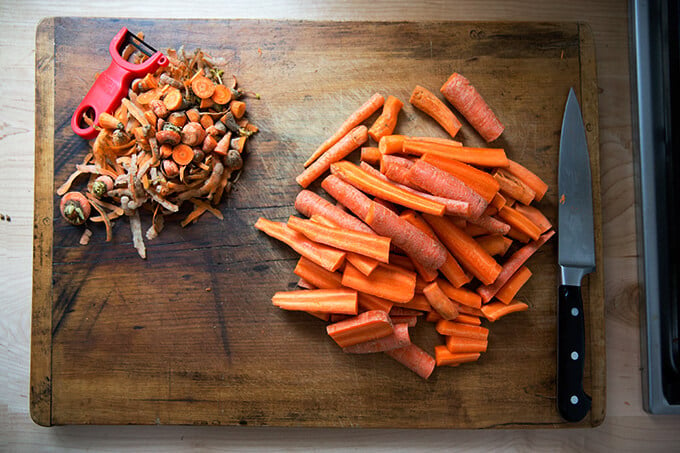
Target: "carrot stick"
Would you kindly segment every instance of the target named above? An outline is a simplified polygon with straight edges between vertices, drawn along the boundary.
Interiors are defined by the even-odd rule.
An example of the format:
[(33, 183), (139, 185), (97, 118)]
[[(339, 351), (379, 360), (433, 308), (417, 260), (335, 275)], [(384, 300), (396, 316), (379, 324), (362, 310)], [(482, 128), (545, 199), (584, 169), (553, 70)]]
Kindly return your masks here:
[(351, 185), (334, 175), (330, 175), (321, 182), (322, 188), (331, 196), (361, 219), (365, 221), (372, 202), (365, 194)]
[(449, 283), (443, 280), (438, 280), (438, 283), (441, 289), (451, 300), (460, 304), (479, 309), (481, 306), (481, 296), (470, 290), (463, 288), (456, 288)]
[(458, 315), (458, 311), (455, 304), (450, 300), (440, 287), (436, 281), (423, 288), (423, 293), (434, 310), (444, 319), (448, 320), (455, 319)]
[(501, 267), (476, 241), (454, 225), (448, 219), (440, 217), (425, 215), (425, 219), (435, 232), (442, 242), (451, 253), (460, 263), (465, 268), (481, 281), (485, 284), (491, 284), (496, 280), (501, 271)]
[(488, 173), (458, 160), (454, 159), (445, 158), (440, 155), (426, 153), (421, 156), (421, 159), (451, 174), (459, 179), (488, 202), (491, 202), (499, 190), (500, 186), (491, 174)]
[(428, 379), (435, 367), (435, 359), (433, 358), (423, 350), (414, 344), (411, 344), (405, 347), (387, 351), (385, 353), (400, 363), (413, 371), (424, 379)]
[(508, 160), (507, 171), (521, 180), (535, 192), (535, 200), (540, 201), (548, 190), (548, 185), (538, 176), (520, 164), (512, 160)]
[(470, 223), (466, 223), (465, 227), (463, 229), (464, 232), (471, 237), (475, 238), (476, 237), (488, 234), (489, 232), (484, 228), (480, 226)]
[(465, 353), (452, 353), (446, 345), (438, 345), (434, 347), (436, 366), (454, 366), (462, 363), (473, 362), (478, 360), (481, 354), (479, 352)]
[(408, 137), (404, 135), (388, 135), (381, 138), (378, 144), (379, 152), (380, 150), (381, 155), (384, 155), (396, 153), (401, 153), (403, 148), (403, 143)]
[(446, 347), (453, 353), (463, 353), (486, 352), (488, 345), (488, 340), (479, 340), (461, 336), (451, 335), (446, 337)]
[(342, 288), (342, 275), (337, 272), (332, 272), (327, 270), (308, 259), (302, 256), (298, 261), (294, 270), (295, 275), (296, 275), (313, 285), (315, 288), (327, 289)]
[(475, 239), (480, 246), (485, 250), (492, 256), (499, 255), (503, 256), (508, 250), (512, 243), (512, 240), (502, 235), (498, 234), (490, 234), (484, 236), (476, 237)]
[(384, 102), (383, 110), (381, 114), (372, 125), (368, 132), (370, 137), (377, 142), (384, 136), (391, 135), (395, 128), (399, 112), (403, 106), (403, 102), (390, 94)]
[(360, 308), (361, 308), (367, 311), (374, 310), (380, 310), (389, 313), (393, 305), (393, 302), (379, 297), (361, 292), (358, 292), (358, 301)]
[(366, 126), (360, 125), (350, 131), (340, 140), (325, 152), (300, 174), (295, 180), (304, 188), (308, 186), (316, 179), (329, 169), (332, 164), (343, 159), (353, 151), (367, 141), (368, 137)]
[(506, 221), (510, 226), (527, 235), (533, 240), (538, 240), (541, 234), (540, 228), (525, 216), (513, 208), (505, 206), (499, 211), (499, 217)]
[(415, 294), (413, 299), (405, 304), (398, 305), (401, 307), (424, 312), (429, 312), (433, 310), (427, 299), (424, 295), (420, 294)]
[(312, 311), (318, 313), (325, 313), (348, 314), (356, 315), (358, 313), (357, 292), (349, 289), (315, 289), (313, 290), (301, 290), (277, 292), (272, 298), (272, 304), (286, 310), (303, 311)]
[(468, 219), (468, 222), (472, 224), (481, 228), (484, 232), (484, 234), (489, 233), (495, 233), (504, 235), (508, 233), (512, 226), (499, 220), (486, 214), (482, 214), (479, 218), (475, 219)]
[(431, 269), (437, 269), (441, 267), (446, 260), (446, 255), (444, 247), (437, 241), (391, 211), (376, 203), (372, 203), (364, 220), (375, 231), (381, 235), (391, 237), (393, 244), (405, 252), (412, 260), (417, 261), (424, 266)]
[(453, 73), (440, 89), (440, 91), (444, 96), (454, 107), (459, 112), (463, 115), (474, 129), (488, 142), (494, 141), (502, 134), (504, 127), (476, 89), (465, 77), (457, 73)]
[(544, 233), (552, 228), (552, 224), (539, 209), (535, 207), (519, 204), (514, 207), (518, 212), (522, 214), (534, 223), (539, 229), (541, 233)]
[(496, 193), (496, 194), (490, 203), (492, 206), (496, 207), (497, 210), (499, 210), (506, 204), (506, 200), (504, 196), (499, 193)]
[(487, 304), (482, 307), (482, 311), (487, 319), (492, 322), (494, 322), (504, 316), (511, 313), (517, 312), (524, 311), (528, 310), (528, 305), (522, 302), (514, 301), (507, 305), (501, 302), (492, 302)]
[(393, 326), (387, 313), (379, 310), (372, 310), (333, 324), (328, 325), (326, 328), (328, 335), (342, 348), (388, 336), (393, 333)]
[(415, 293), (415, 273), (400, 269), (394, 266), (381, 264), (371, 273), (370, 277), (365, 276), (352, 265), (347, 263), (343, 272), (342, 282), (343, 286), (399, 303), (405, 303), (411, 300)]
[(479, 326), (481, 325), (481, 321), (479, 317), (471, 315), (460, 313), (459, 314), (455, 321), (459, 323), (467, 324), (472, 325)]
[(320, 224), (313, 221), (299, 218), (291, 215), (287, 224), (289, 228), (303, 234), (309, 239), (317, 243), (324, 244), (344, 251), (357, 253), (374, 259), (384, 263), (389, 263), (389, 258), (391, 238), (340, 228)]
[(332, 272), (336, 270), (343, 264), (346, 254), (339, 250), (320, 244), (315, 243), (309, 240), (303, 235), (290, 229), (283, 223), (270, 221), (264, 218), (260, 217), (255, 224), (256, 228), (270, 236), (287, 244), (297, 252), (325, 269)]
[(486, 284), (476, 289), (477, 293), (481, 296), (484, 303), (489, 302), (516, 271), (544, 244), (555, 234), (554, 229), (540, 236), (538, 241), (533, 241), (515, 252), (504, 264), (496, 280), (491, 284)]
[(445, 211), (445, 205), (428, 199), (406, 191), (398, 187), (367, 172), (363, 169), (346, 160), (340, 162), (336, 162), (331, 165), (331, 173), (337, 176), (358, 189), (364, 192), (391, 202), (420, 211), (430, 213), (436, 215), (443, 215)]
[(374, 353), (387, 351), (404, 347), (411, 343), (407, 325), (399, 323), (393, 325), (393, 333), (385, 337), (342, 348), (345, 353), (361, 354)]
[(510, 304), (518, 292), (529, 279), (532, 275), (532, 273), (526, 266), (522, 266), (501, 288), (496, 294), (496, 298), (507, 305)]
[(435, 195), (451, 199), (464, 201), (470, 203), (470, 213), (469, 218), (474, 219), (478, 218), (482, 215), (488, 204), (488, 202), (457, 178), (441, 169), (419, 159), (411, 168), (408, 175), (410, 181), (422, 189)]
[(442, 335), (449, 336), (453, 335), (463, 337), (480, 340), (487, 340), (489, 331), (490, 330), (484, 327), (470, 325), (442, 319), (436, 323), (436, 331)]
[(455, 159), (470, 164), (485, 167), (507, 167), (509, 161), (503, 149), (499, 148), (485, 148), (465, 147), (447, 144), (437, 143), (411, 139), (404, 139), (402, 147), (402, 152), (420, 156), (425, 154), (429, 154), (448, 159)]
[(511, 228), (507, 235), (509, 237), (512, 239), (522, 243), (527, 244), (532, 240), (530, 236), (525, 233), (520, 231), (516, 228)]
[(302, 190), (297, 195), (295, 201), (295, 207), (299, 212), (307, 217), (311, 217), (314, 215), (320, 215), (327, 219), (344, 228), (367, 233), (373, 233), (370, 227), (357, 218), (349, 214), (337, 206), (329, 202), (315, 193), (308, 190)]
[(376, 164), (380, 162), (381, 156), (379, 148), (375, 147), (361, 147), (361, 155), (360, 160), (372, 164)]
[(416, 85), (409, 100), (411, 104), (431, 117), (436, 121), (453, 137), (455, 137), (462, 125), (451, 110), (438, 98), (431, 92), (422, 86)]
[(526, 205), (530, 204), (535, 199), (535, 193), (531, 188), (518, 178), (509, 172), (508, 172), (503, 169), (498, 169), (494, 172), (493, 177), (499, 184), (501, 193), (509, 196)]
[(380, 172), (386, 177), (391, 180), (415, 189), (418, 188), (407, 179), (408, 172), (413, 165), (413, 161), (409, 159), (395, 155), (388, 155), (383, 155), (380, 161)]
[(369, 117), (383, 105), (385, 100), (382, 96), (376, 93), (347, 118), (336, 132), (319, 146), (304, 164), (307, 167), (348, 134), (351, 130), (359, 125)]

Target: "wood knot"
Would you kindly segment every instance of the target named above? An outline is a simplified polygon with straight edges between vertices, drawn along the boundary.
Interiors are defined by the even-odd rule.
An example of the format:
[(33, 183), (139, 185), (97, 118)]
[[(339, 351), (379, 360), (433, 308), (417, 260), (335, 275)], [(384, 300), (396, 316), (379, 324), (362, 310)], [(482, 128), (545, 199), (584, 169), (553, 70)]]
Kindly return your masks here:
[(469, 34), (470, 38), (473, 39), (484, 39), (486, 35), (484, 31), (482, 30), (478, 30), (472, 29)]

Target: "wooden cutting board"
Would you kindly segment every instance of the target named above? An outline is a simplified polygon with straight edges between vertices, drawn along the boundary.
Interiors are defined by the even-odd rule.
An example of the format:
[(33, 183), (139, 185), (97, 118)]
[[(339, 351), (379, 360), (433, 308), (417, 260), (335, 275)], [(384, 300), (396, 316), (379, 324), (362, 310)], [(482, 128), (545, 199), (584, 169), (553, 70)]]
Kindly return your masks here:
[[(463, 428), (597, 426), (605, 415), (604, 316), (596, 69), (592, 36), (588, 26), (576, 23), (326, 22), (250, 20), (133, 20), (54, 18), (43, 21), (37, 31), (36, 80), (36, 175), (31, 396), (31, 415), (39, 424), (203, 424), (354, 427)], [(581, 424), (565, 424), (555, 408), (557, 244), (554, 239), (528, 262), (535, 275), (519, 295), (531, 308), (492, 324), (488, 351), (476, 364), (438, 369), (426, 382), (385, 355), (347, 356), (325, 335), (324, 322), (302, 313), (285, 312), (271, 306), (270, 297), (275, 291), (295, 288), (295, 253), (251, 227), (259, 216), (281, 221), (294, 213), (293, 200), (299, 189), (293, 179), (312, 150), (373, 93), (393, 94), (406, 102), (415, 83), (436, 91), (452, 71), (462, 72), (475, 84), (507, 127), (497, 145), (549, 182), (551, 189), (539, 206), (556, 221), (558, 142), (568, 87), (575, 86), (584, 114), (593, 169), (598, 270), (585, 280), (587, 334), (586, 391), (593, 396), (593, 410)], [(96, 227), (89, 246), (77, 245), (82, 230), (66, 225), (58, 216), (58, 198), (53, 194), (86, 153), (86, 144), (69, 129), (70, 116), (92, 83), (95, 74), (109, 66), (108, 42), (122, 26), (146, 33), (146, 40), (157, 48), (198, 47), (229, 60), (228, 71), (238, 75), (243, 87), (260, 93), (262, 100), (247, 99), (249, 117), (262, 130), (249, 144), (245, 170), (233, 193), (221, 207), (225, 221), (207, 217), (185, 230), (171, 221), (158, 239), (148, 243), (148, 260), (141, 260), (132, 247), (128, 223), (116, 222), (113, 242), (105, 243), (103, 228)], [(397, 133), (445, 136), (434, 122), (407, 104), (401, 115)], [(415, 343), (429, 349), (441, 342), (430, 324), (421, 323), (412, 334)], [(468, 144), (483, 144), (466, 123), (458, 137)]]

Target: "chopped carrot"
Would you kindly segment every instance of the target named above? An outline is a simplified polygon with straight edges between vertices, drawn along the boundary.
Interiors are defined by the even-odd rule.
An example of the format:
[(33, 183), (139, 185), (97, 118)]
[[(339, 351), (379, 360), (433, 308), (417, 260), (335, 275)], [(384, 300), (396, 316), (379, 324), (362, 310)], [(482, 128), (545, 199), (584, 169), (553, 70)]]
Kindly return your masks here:
[(455, 159), (470, 164), (485, 167), (508, 167), (509, 161), (504, 150), (500, 148), (484, 148), (466, 147), (425, 141), (412, 139), (403, 140), (402, 151), (407, 154), (412, 154), (420, 156), (424, 154), (429, 154), (449, 159)]
[(393, 302), (367, 293), (359, 292), (358, 295), (358, 301), (360, 308), (361, 308), (367, 311), (374, 310), (381, 310), (389, 313), (393, 305)]
[(478, 360), (481, 354), (479, 352), (465, 353), (453, 353), (448, 349), (446, 345), (438, 345), (434, 347), (435, 355), (436, 366), (458, 365), (462, 363), (473, 362)]
[(334, 175), (330, 175), (322, 181), (321, 186), (328, 194), (362, 220), (365, 221), (372, 202), (364, 193)]
[(179, 166), (186, 165), (190, 164), (194, 157), (194, 153), (192, 148), (185, 144), (181, 143), (173, 147), (172, 154), (172, 158)]
[(499, 210), (506, 204), (506, 200), (504, 196), (499, 193), (496, 193), (496, 194), (490, 203), (493, 206), (498, 210)]
[(164, 94), (163, 102), (168, 110), (171, 111), (177, 110), (181, 107), (183, 103), (183, 99), (182, 94), (177, 88), (172, 87)]
[(208, 78), (204, 76), (196, 76), (191, 82), (191, 86), (192, 90), (196, 96), (202, 99), (208, 99), (214, 94), (215, 90), (215, 84)]
[(308, 217), (315, 215), (320, 215), (341, 227), (357, 231), (369, 233), (374, 232), (365, 223), (324, 199), (315, 193), (308, 190), (302, 190), (297, 195), (295, 201), (295, 208), (302, 214)]
[(343, 286), (399, 303), (405, 303), (411, 300), (415, 293), (415, 282), (416, 278), (415, 273), (401, 269), (395, 266), (381, 264), (371, 273), (370, 277), (363, 274), (352, 265), (347, 263), (343, 272), (342, 282)]
[(507, 171), (521, 180), (535, 192), (535, 200), (540, 201), (548, 190), (548, 185), (538, 176), (520, 164), (512, 160), (508, 160)]
[(303, 311), (312, 311), (318, 313), (330, 313), (355, 315), (358, 313), (357, 292), (353, 290), (341, 288), (343, 289), (320, 289), (276, 292), (272, 298), (272, 304), (286, 310)]
[(325, 152), (308, 167), (296, 178), (296, 182), (305, 188), (329, 169), (334, 162), (340, 161), (365, 142), (368, 138), (367, 127), (360, 125), (350, 131)]
[(507, 236), (514, 240), (527, 244), (532, 240), (530, 236), (523, 232), (518, 230), (518, 229), (513, 227), (510, 230), (507, 234)]
[(533, 206), (528, 206), (520, 204), (516, 204), (515, 208), (518, 212), (522, 214), (534, 223), (539, 229), (541, 233), (544, 233), (552, 228), (552, 224), (541, 211), (537, 208)]
[(455, 319), (458, 315), (458, 311), (455, 304), (447, 296), (442, 290), (437, 282), (433, 282), (423, 289), (423, 293), (434, 310), (444, 319), (448, 320)]
[(396, 153), (401, 153), (403, 149), (403, 142), (409, 137), (402, 135), (388, 135), (381, 138), (378, 144), (378, 147), (381, 154), (384, 155)]
[(507, 304), (500, 302), (492, 302), (487, 304), (482, 307), (482, 311), (487, 319), (492, 322), (494, 322), (502, 317), (511, 313), (524, 311), (528, 310), (528, 305), (522, 302), (514, 301), (509, 304)]
[(383, 110), (381, 114), (372, 125), (368, 132), (370, 137), (378, 143), (383, 136), (391, 135), (394, 130), (395, 129), (399, 112), (403, 106), (403, 103), (397, 98), (391, 95), (389, 95), (385, 101), (383, 106)]
[(481, 325), (481, 321), (479, 317), (462, 313), (459, 313), (455, 320), (456, 322), (466, 324), (472, 325), (479, 326)]
[(515, 252), (504, 264), (496, 280), (491, 284), (486, 284), (476, 289), (477, 293), (481, 295), (482, 299), (485, 303), (489, 302), (517, 270), (543, 245), (556, 233), (552, 230), (543, 234), (537, 241), (533, 241)]
[(532, 272), (525, 266), (520, 267), (501, 288), (497, 293), (495, 297), (502, 302), (506, 304), (511, 303), (516, 295), (532, 275)]
[(411, 104), (431, 117), (438, 123), (453, 137), (455, 137), (462, 125), (451, 110), (438, 98), (432, 92), (421, 86), (416, 85), (409, 100)]
[(232, 113), (236, 119), (238, 119), (242, 118), (246, 111), (246, 105), (243, 101), (233, 100), (229, 103), (229, 108)]
[(475, 219), (468, 219), (468, 222), (472, 224), (481, 228), (484, 232), (484, 234), (489, 233), (495, 233), (505, 235), (511, 230), (511, 226), (497, 219), (486, 214), (482, 214), (479, 218)]
[(400, 324), (394, 324), (392, 334), (381, 338), (357, 344), (342, 348), (345, 353), (362, 354), (381, 352), (405, 347), (411, 343), (407, 325), (399, 323)]
[(436, 311), (432, 310), (426, 314), (425, 320), (428, 322), (436, 322), (442, 319), (443, 319)]
[(445, 211), (445, 207), (443, 204), (427, 199), (406, 191), (396, 186), (369, 173), (363, 169), (348, 161), (335, 162), (331, 166), (331, 173), (337, 176), (362, 191), (388, 201), (423, 212), (430, 213), (436, 215), (443, 215)]
[(435, 232), (441, 241), (462, 266), (468, 270), (484, 284), (491, 284), (496, 280), (501, 271), (501, 266), (471, 237), (466, 234), (447, 219), (435, 216), (425, 215), (425, 219)]
[(457, 288), (446, 281), (442, 280), (438, 280), (438, 283), (442, 291), (452, 300), (460, 304), (475, 308), (481, 308), (481, 296), (470, 290), (462, 288)]
[(474, 129), (488, 142), (494, 141), (502, 134), (504, 127), (476, 89), (465, 77), (457, 73), (453, 73), (440, 89), (440, 91), (444, 96), (467, 120)]
[(435, 359), (433, 358), (423, 350), (414, 344), (411, 344), (405, 347), (387, 351), (385, 353), (400, 363), (413, 371), (424, 379), (428, 379), (435, 367)]
[(361, 155), (360, 160), (372, 164), (376, 164), (380, 162), (381, 156), (379, 148), (375, 147), (361, 147)]
[(368, 118), (384, 104), (384, 97), (376, 93), (365, 103), (361, 106), (346, 119), (338, 130), (329, 138), (317, 148), (304, 165), (306, 167), (310, 165), (328, 150), (331, 148), (351, 131)]
[(305, 257), (301, 256), (294, 270), (294, 273), (317, 288), (326, 289), (342, 288), (342, 275), (337, 272), (332, 272), (327, 270)]
[(328, 334), (342, 348), (388, 336), (393, 333), (393, 326), (387, 313), (379, 310), (372, 310), (333, 324), (328, 325), (326, 328)]
[(502, 256), (506, 254), (512, 243), (512, 240), (509, 238), (500, 234), (490, 234), (484, 236), (476, 237), (475, 239), (479, 245), (491, 255), (493, 256), (498, 255)]
[(225, 105), (231, 101), (232, 97), (232, 93), (228, 88), (223, 85), (217, 84), (219, 85), (215, 85), (215, 89), (213, 94), (211, 98), (215, 104), (221, 105)]
[(540, 228), (529, 219), (518, 211), (513, 208), (505, 206), (499, 211), (499, 217), (506, 221), (510, 226), (527, 235), (533, 240), (538, 240), (541, 234)]
[(518, 178), (509, 172), (501, 168), (496, 170), (493, 175), (493, 177), (498, 183), (502, 194), (507, 195), (524, 204), (528, 205), (535, 199), (535, 193), (531, 188)]
[(462, 336), (450, 335), (446, 337), (446, 347), (453, 353), (463, 353), (486, 352), (488, 345), (488, 340), (484, 340), (474, 339)]
[(500, 185), (491, 174), (488, 173), (458, 160), (445, 158), (440, 155), (426, 153), (421, 156), (421, 159), (451, 174), (459, 179), (488, 202), (491, 202), (498, 192)]
[(344, 263), (346, 254), (339, 250), (321, 244), (317, 244), (311, 241), (301, 234), (291, 229), (284, 223), (271, 221), (261, 217), (260, 216), (254, 226), (268, 235), (285, 243), (303, 256), (327, 270), (332, 272), (336, 270)]
[(489, 329), (480, 326), (476, 326), (445, 320), (444, 319), (437, 322), (436, 327), (437, 332), (442, 335), (449, 336), (453, 335), (468, 338), (482, 340), (487, 340), (489, 332)]
[(389, 263), (395, 265), (399, 266), (405, 269), (412, 271), (417, 271), (413, 261), (409, 257), (392, 253), (391, 254)]
[(471, 237), (475, 238), (484, 235), (488, 234), (488, 231), (484, 228), (478, 225), (471, 223), (466, 223), (465, 227), (463, 229), (464, 232)]
[(303, 234), (311, 240), (315, 242), (327, 245), (345, 251), (361, 254), (372, 258), (384, 263), (388, 263), (389, 257), (391, 239), (373, 234), (354, 231), (349, 229), (339, 228), (316, 223), (310, 220), (305, 220), (291, 215), (287, 224), (289, 228)]

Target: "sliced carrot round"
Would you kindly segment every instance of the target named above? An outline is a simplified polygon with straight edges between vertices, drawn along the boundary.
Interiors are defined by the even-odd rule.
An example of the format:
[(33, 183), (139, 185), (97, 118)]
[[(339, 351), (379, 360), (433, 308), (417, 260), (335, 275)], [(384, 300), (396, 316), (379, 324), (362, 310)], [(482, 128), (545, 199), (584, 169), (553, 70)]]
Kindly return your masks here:
[(171, 111), (176, 110), (180, 108), (182, 104), (182, 93), (176, 88), (170, 88), (166, 93), (163, 101), (167, 109)]
[(192, 91), (201, 99), (208, 99), (214, 94), (215, 90), (215, 84), (211, 80), (203, 76), (199, 76), (194, 78), (191, 84)]
[(215, 86), (214, 92), (211, 98), (214, 103), (222, 105), (227, 104), (232, 98), (232, 93), (228, 88), (223, 85), (219, 84)]
[(190, 163), (193, 159), (194, 154), (192, 148), (187, 145), (183, 144), (178, 144), (173, 148), (172, 155), (173, 160), (179, 165), (186, 165)]

